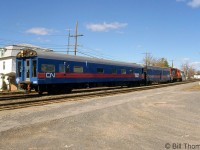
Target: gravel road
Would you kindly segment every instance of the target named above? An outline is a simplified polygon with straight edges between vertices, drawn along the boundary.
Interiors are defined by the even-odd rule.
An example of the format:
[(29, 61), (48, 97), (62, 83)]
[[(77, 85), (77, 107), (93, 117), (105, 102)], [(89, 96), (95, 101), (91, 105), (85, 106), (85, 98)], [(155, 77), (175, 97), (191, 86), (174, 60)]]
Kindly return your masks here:
[(200, 90), (198, 82), (188, 84), (144, 91), (140, 91), (101, 98), (90, 99), (73, 102), (68, 102), (15, 110), (4, 111), (0, 112), (0, 150), (63, 150), (98, 150), (107, 149), (120, 150), (124, 149), (131, 150), (153, 150), (176, 149), (187, 149), (191, 148), (196, 150), (200, 149), (200, 108)]

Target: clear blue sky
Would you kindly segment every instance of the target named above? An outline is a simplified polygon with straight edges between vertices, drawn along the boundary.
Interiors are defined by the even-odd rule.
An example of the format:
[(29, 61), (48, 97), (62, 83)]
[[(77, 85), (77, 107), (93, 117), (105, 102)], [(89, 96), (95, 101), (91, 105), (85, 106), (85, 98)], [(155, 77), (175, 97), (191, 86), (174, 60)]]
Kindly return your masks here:
[[(151, 53), (152, 56), (158, 58), (165, 57), (171, 65), (171, 60), (174, 60), (175, 67), (179, 67), (185, 60), (200, 70), (200, 0), (1, 0), (0, 3), (0, 46), (3, 47), (11, 44), (27, 43), (47, 48), (53, 49), (56, 51), (67, 51), (68, 37), (68, 29), (71, 28), (71, 34), (74, 34), (75, 30), (76, 20), (79, 24), (78, 33), (85, 35), (78, 38), (78, 51), (89, 55), (102, 57), (117, 60), (131, 62), (141, 63), (145, 52)], [(70, 45), (75, 43), (72, 37)]]

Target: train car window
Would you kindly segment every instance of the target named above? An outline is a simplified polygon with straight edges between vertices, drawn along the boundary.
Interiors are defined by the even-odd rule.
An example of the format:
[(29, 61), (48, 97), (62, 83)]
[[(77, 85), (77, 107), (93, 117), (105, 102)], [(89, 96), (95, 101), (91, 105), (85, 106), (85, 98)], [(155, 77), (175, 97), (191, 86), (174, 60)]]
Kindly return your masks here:
[(117, 69), (112, 69), (112, 74), (117, 74)]
[(68, 65), (67, 64), (65, 72), (68, 73), (70, 72), (70, 66)]
[(74, 66), (74, 73), (83, 73), (83, 67), (81, 66)]
[(175, 75), (176, 73), (176, 71), (174, 70), (172, 70), (172, 75)]
[(55, 72), (55, 65), (49, 64), (41, 64), (41, 71), (44, 72)]
[(30, 60), (28, 58), (26, 61), (26, 67), (25, 65), (26, 73), (26, 78), (30, 78)]
[(64, 65), (62, 64), (60, 65), (59, 66), (59, 72), (65, 73), (63, 72), (65, 72), (64, 67)]
[(29, 60), (26, 60), (26, 65), (28, 68), (30, 64)]
[(37, 73), (36, 68), (37, 61), (36, 60), (32, 60), (32, 77), (37, 77), (37, 74), (36, 71)]
[(59, 67), (59, 72), (65, 73), (69, 73), (70, 71), (70, 66), (68, 65), (66, 66), (62, 64), (60, 64)]
[(126, 74), (126, 69), (121, 69), (121, 74)]
[(97, 68), (97, 73), (104, 73), (104, 69), (102, 68)]
[(17, 66), (17, 76), (20, 77), (21, 77), (21, 73), (22, 71), (21, 69), (22, 65), (21, 67), (22, 63), (21, 61), (18, 61)]
[(130, 69), (129, 72), (129, 74), (133, 74), (134, 73), (132, 69)]

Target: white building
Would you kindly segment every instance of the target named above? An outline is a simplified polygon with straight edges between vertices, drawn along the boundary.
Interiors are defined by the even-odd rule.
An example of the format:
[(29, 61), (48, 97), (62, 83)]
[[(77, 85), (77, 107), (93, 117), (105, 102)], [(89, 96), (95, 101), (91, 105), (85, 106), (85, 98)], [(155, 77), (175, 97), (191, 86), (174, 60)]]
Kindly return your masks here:
[(194, 79), (200, 79), (200, 75), (194, 75)]
[(15, 78), (16, 68), (16, 56), (18, 52), (22, 49), (30, 49), (40, 51), (38, 50), (47, 51), (53, 51), (49, 49), (42, 48), (28, 44), (16, 44), (18, 45), (13, 45), (7, 46), (3, 48), (0, 48), (0, 91), (1, 91), (3, 87), (3, 80), (7, 79), (8, 76), (13, 76), (11, 77)]

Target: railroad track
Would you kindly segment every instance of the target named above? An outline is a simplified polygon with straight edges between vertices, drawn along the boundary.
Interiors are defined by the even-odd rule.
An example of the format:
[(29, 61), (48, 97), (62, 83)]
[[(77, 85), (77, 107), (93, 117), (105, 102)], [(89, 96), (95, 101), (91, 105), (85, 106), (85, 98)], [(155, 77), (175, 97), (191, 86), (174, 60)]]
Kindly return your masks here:
[(77, 92), (69, 94), (58, 95), (42, 96), (41, 96), (37, 94), (20, 96), (16, 96), (15, 99), (0, 100), (0, 111), (7, 110), (17, 109), (29, 107), (34, 106), (40, 106), (54, 103), (58, 103), (70, 101), (78, 101), (91, 98), (99, 97), (103, 97), (111, 95), (126, 93), (132, 92), (135, 91), (147, 90), (152, 89), (159, 88), (176, 85), (184, 84), (194, 82), (197, 80), (191, 80), (193, 81), (179, 82), (167, 84), (162, 84), (147, 86), (138, 87), (124, 88), (118, 88), (120, 87), (114, 88), (107, 88), (91, 90), (81, 90)]
[[(12, 93), (0, 93), (0, 102), (6, 100), (16, 100), (20, 99), (29, 98), (40, 97), (45, 96), (48, 94), (46, 93), (47, 94), (44, 93), (43, 95), (39, 95), (37, 92), (33, 91), (32, 92), (28, 94), (22, 91), (18, 91), (20, 92)], [(107, 90), (113, 89), (117, 89), (124, 88), (124, 87), (119, 86), (117, 87), (106, 87), (96, 88), (80, 89), (75, 89), (70, 93), (81, 93), (98, 91)]]

